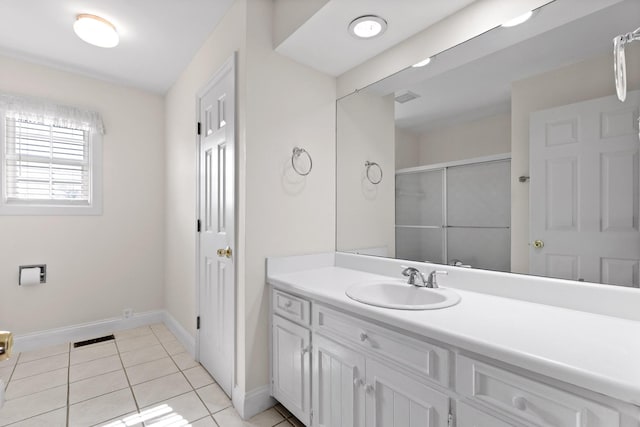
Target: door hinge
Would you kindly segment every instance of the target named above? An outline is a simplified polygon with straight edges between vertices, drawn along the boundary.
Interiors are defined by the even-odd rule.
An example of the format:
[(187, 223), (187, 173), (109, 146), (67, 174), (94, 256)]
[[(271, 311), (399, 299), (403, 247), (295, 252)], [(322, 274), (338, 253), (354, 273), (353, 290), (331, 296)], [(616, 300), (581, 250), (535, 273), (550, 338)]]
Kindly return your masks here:
[(201, 135), (201, 122), (198, 122), (197, 125), (197, 134), (200, 135)]
[(201, 232), (201, 221), (199, 218), (197, 221), (197, 232)]
[(198, 329), (199, 331), (200, 327), (200, 316), (197, 316), (196, 325), (196, 329)]
[(313, 416), (314, 414), (312, 409), (310, 412), (310, 425), (313, 425)]
[(453, 427), (454, 425), (454, 418), (452, 413), (449, 413), (448, 415), (448, 419), (447, 426), (449, 427)]

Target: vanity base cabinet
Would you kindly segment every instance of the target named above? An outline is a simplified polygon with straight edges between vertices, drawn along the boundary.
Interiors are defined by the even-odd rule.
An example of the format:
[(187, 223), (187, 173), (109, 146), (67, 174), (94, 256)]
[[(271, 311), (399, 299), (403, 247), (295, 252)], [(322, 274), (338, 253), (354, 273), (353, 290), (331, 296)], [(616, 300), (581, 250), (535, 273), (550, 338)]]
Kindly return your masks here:
[(374, 360), (368, 359), (366, 363), (366, 382), (364, 386), (366, 394), (366, 427), (447, 427), (448, 421), (450, 401), (448, 397), (386, 364)]
[(313, 427), (365, 427), (365, 393), (364, 389), (365, 377), (365, 359), (361, 354), (322, 336), (316, 334), (313, 338), (313, 401), (314, 415), (312, 421)]
[(620, 413), (614, 409), (593, 401), (538, 382), (459, 354), (456, 359), (456, 391), (467, 398), (487, 408), (492, 412), (501, 413), (527, 424), (548, 427), (619, 427), (621, 423)]
[(272, 395), (279, 401), (294, 415), (306, 425), (310, 425), (311, 411), (311, 370), (310, 355), (311, 334), (310, 330), (273, 314), (272, 319)]
[(640, 407), (560, 383), (517, 368), (477, 356), (391, 328), (275, 289), (272, 301), (271, 370), (273, 396), (304, 424), (313, 427), (461, 427), (640, 427)]
[(392, 365), (378, 361), (322, 335), (313, 334), (313, 409), (312, 426), (319, 427), (447, 427), (450, 400), (447, 396), (429, 387), (422, 382), (396, 369)]

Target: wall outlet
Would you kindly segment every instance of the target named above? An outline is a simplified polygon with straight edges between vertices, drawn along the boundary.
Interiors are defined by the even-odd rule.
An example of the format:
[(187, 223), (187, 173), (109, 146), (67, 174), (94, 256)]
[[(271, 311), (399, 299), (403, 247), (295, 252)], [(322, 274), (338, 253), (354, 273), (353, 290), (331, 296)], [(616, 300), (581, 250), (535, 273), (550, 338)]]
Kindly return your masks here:
[(124, 308), (122, 314), (123, 314), (123, 318), (127, 319), (132, 317), (133, 313), (133, 309), (131, 308)]

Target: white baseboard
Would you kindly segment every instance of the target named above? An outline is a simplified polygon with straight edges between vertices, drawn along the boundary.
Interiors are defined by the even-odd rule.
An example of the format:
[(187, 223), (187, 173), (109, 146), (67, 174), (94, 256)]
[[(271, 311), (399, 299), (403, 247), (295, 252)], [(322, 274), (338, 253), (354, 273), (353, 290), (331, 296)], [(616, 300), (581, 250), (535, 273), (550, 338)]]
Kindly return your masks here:
[(235, 387), (232, 394), (232, 401), (233, 405), (242, 419), (246, 420), (275, 405), (276, 401), (270, 395), (270, 387), (266, 385), (245, 393), (241, 392), (239, 388)]
[(14, 338), (14, 352), (21, 352), (35, 350), (54, 345), (84, 340), (107, 335), (117, 331), (134, 328), (156, 323), (162, 323), (165, 319), (166, 314), (164, 310), (158, 310), (138, 313), (127, 319), (121, 318), (115, 318), (41, 331), (32, 333), (17, 335)]
[(189, 334), (185, 328), (169, 313), (167, 311), (163, 311), (163, 322), (171, 332), (175, 335), (178, 340), (185, 348), (190, 355), (195, 359), (196, 357), (196, 351), (195, 338)]

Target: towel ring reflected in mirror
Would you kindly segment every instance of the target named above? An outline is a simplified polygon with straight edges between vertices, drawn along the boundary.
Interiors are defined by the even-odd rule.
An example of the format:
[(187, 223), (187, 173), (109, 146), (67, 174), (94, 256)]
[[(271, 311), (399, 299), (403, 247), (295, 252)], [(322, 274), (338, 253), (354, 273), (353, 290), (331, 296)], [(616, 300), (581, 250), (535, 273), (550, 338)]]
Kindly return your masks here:
[[(311, 171), (313, 166), (312, 159), (309, 153), (305, 149), (294, 146), (291, 159), (291, 165), (295, 172), (302, 176), (307, 176)], [(305, 168), (300, 168), (296, 166), (296, 162), (302, 155), (306, 155), (308, 159), (308, 167), (305, 172)]]
[[(369, 181), (370, 182), (375, 185), (379, 184), (382, 181), (383, 175), (382, 169), (378, 163), (374, 162), (367, 161), (365, 162), (366, 172), (366, 176)], [(378, 170), (379, 175), (378, 179), (375, 179), (375, 174), (373, 180), (370, 174), (371, 170), (372, 167)]]

